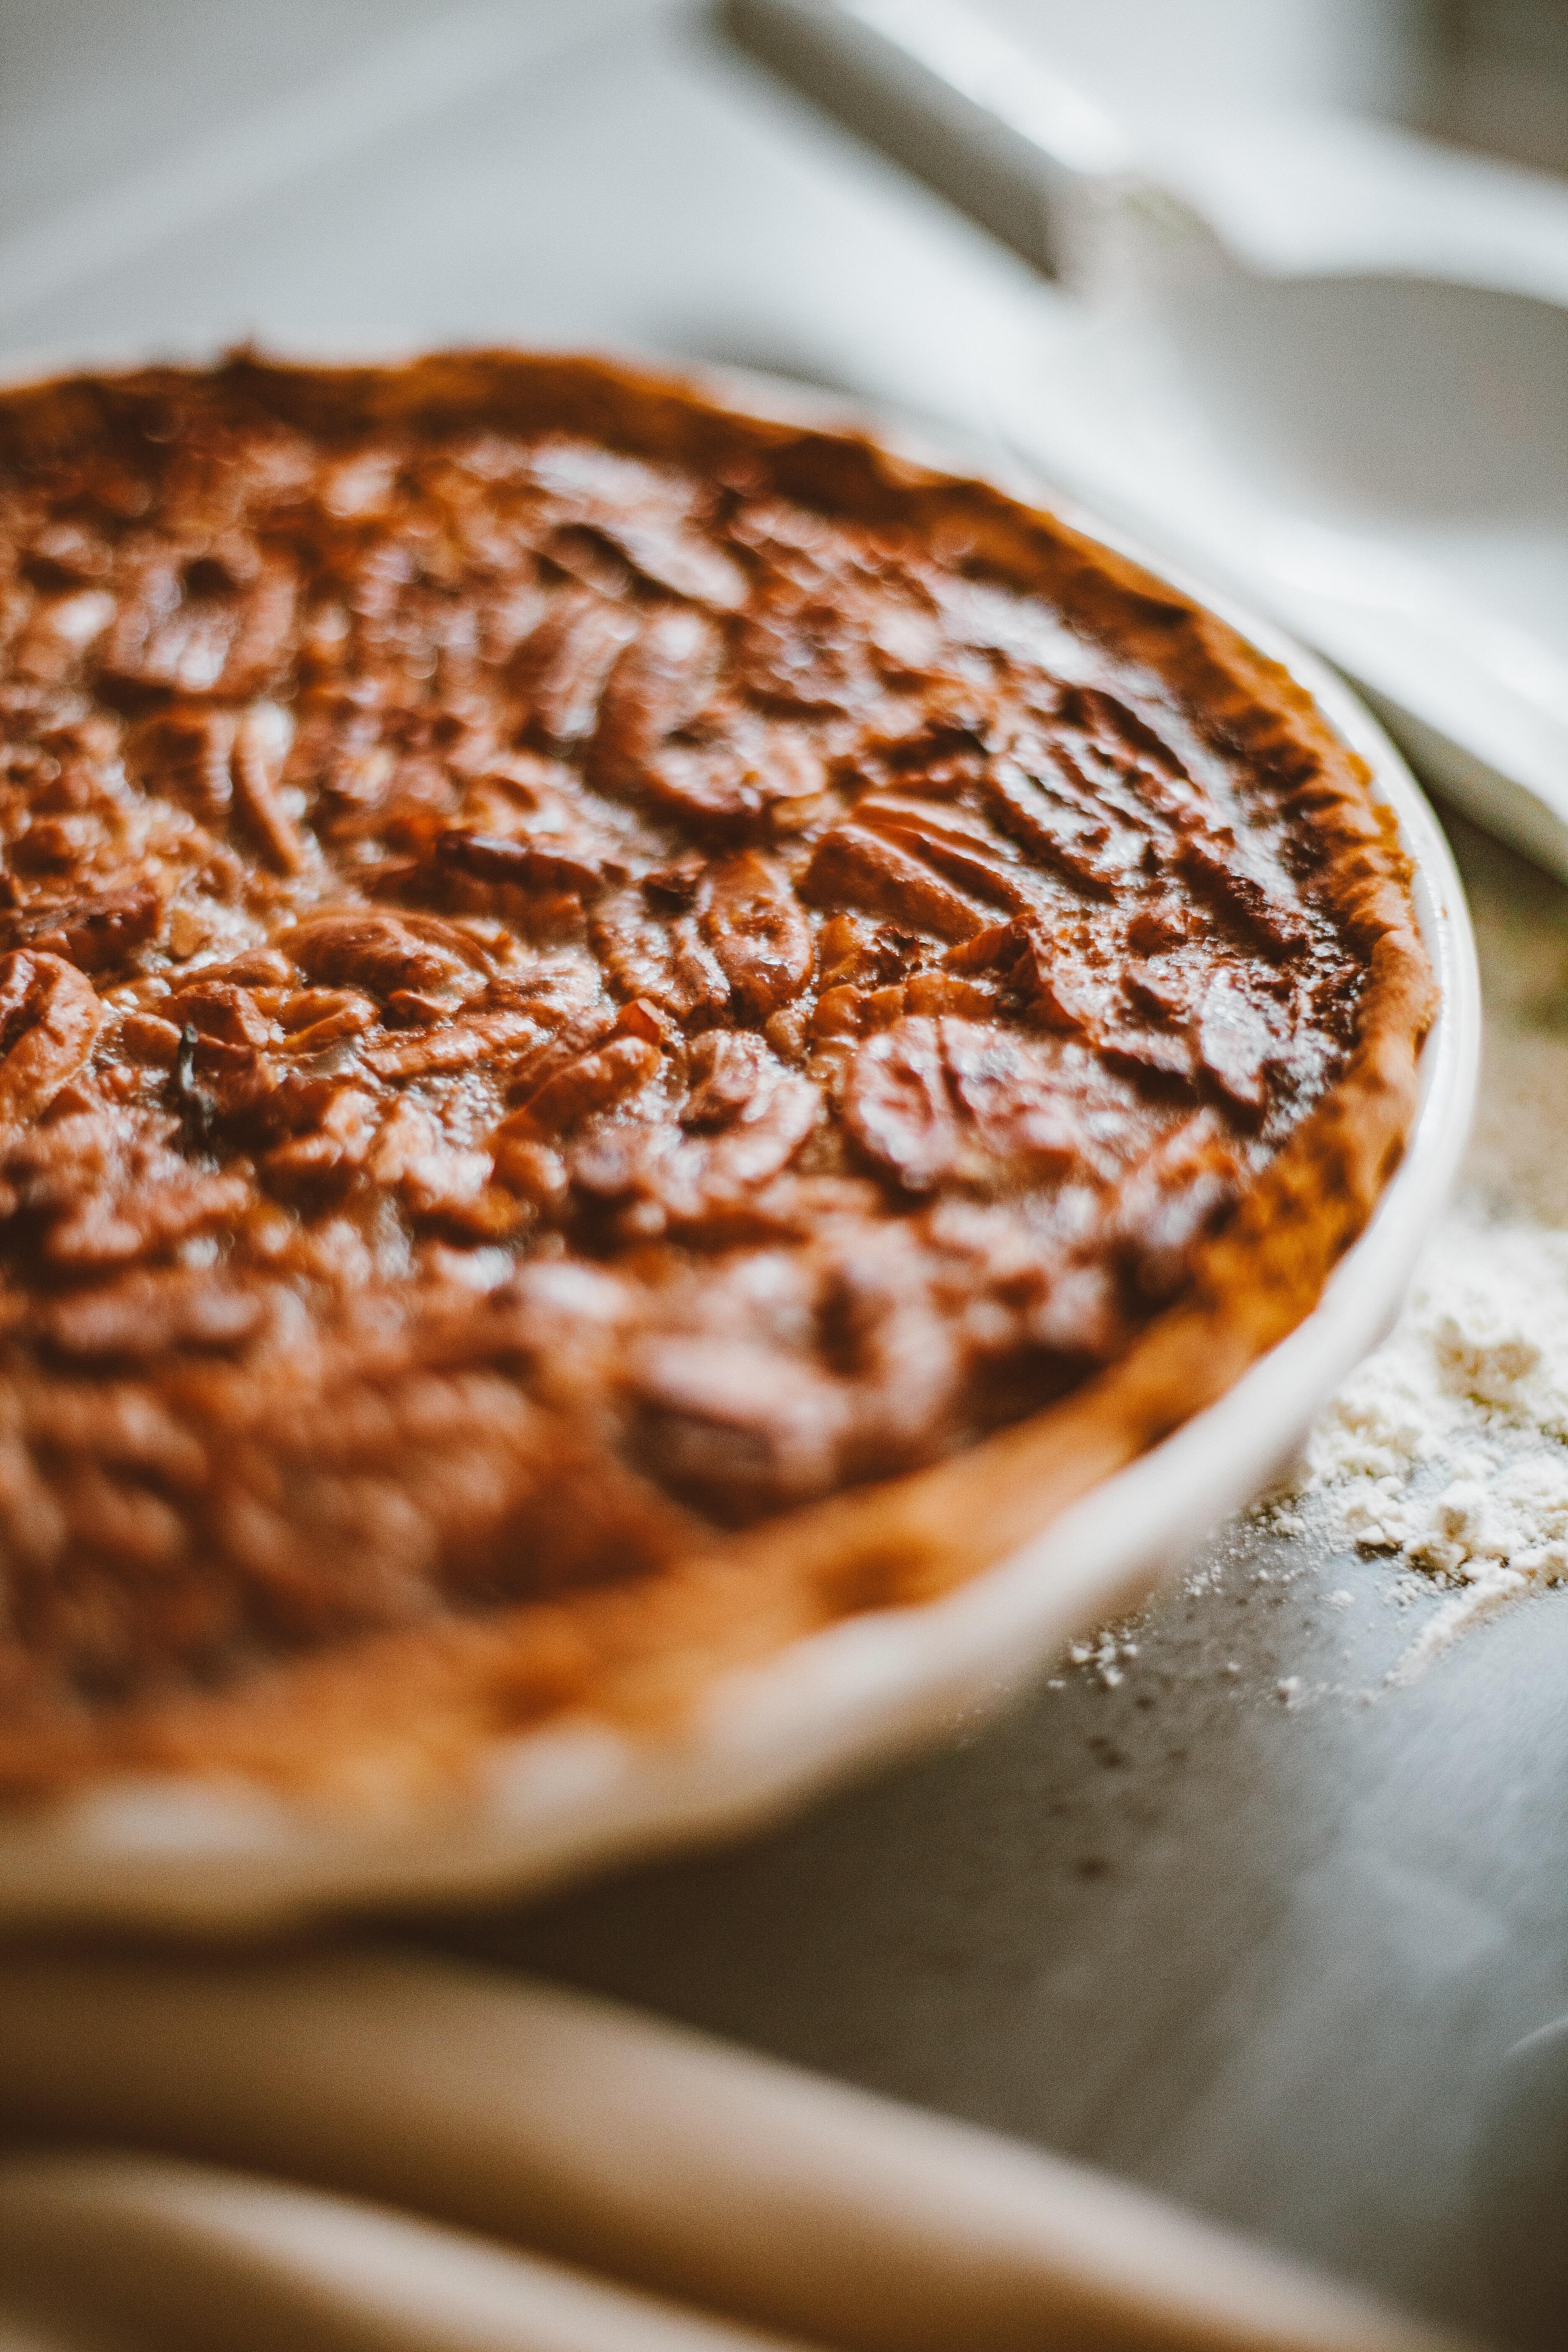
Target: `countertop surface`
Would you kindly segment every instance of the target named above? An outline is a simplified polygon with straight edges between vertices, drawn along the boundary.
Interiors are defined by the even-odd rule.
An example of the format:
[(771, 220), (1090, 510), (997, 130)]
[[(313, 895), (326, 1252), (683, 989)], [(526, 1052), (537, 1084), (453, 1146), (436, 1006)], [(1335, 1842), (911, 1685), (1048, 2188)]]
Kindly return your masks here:
[[(999, 1722), (831, 1801), (743, 1850), (641, 1870), (532, 1910), (452, 1927), (446, 1939), (644, 2003), (823, 2069), (1095, 2161), (1448, 2320), (1554, 2344), (1568, 2309), (1568, 2032), (1508, 2053), (1568, 2011), (1568, 1591), (1519, 1603), (1405, 1686), (1384, 1680), (1440, 1596), (1413, 1598), (1384, 1559), (1338, 1554), (1251, 1518), (1225, 1528), (1112, 1656), (1065, 1664)], [(180, 6), (155, 16), (137, 0), (108, 49), (74, 78), (23, 77), (0, 101), (0, 359), (210, 347), (249, 333), (281, 347), (507, 338), (635, 350), (762, 366), (981, 434), (991, 371), (1026, 365), (1044, 293), (1019, 262), (723, 51), (698, 10), (623, 0), (527, 6), (280, 5), (290, 36), (178, 76)], [(1240, 125), (1209, 168), (1211, 200), (1247, 205), (1280, 249), (1409, 258), (1439, 229), (1516, 282), (1568, 289), (1568, 189), (1431, 151), (1371, 125)], [(1479, 930), (1489, 1030), (1469, 1188), (1502, 1212), (1568, 1223), (1568, 897), (1458, 822), (1451, 827)], [(1203, 176), (1202, 125), (1186, 125), (1186, 165)]]

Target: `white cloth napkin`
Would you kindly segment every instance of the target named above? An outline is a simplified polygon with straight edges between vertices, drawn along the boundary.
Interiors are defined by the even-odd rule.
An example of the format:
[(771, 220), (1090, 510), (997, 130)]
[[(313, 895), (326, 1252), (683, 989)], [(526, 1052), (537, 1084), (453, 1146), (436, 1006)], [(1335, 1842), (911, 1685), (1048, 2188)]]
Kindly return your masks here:
[[(0, 2165), (0, 2352), (733, 2352), (782, 2339), (860, 2352), (1439, 2352), (1447, 2339), (1094, 2172), (585, 1997), (479, 1969), (387, 1951), (305, 1957), (134, 1958), (47, 1954), (0, 1958), (0, 2128), (21, 2151)], [(198, 2159), (37, 2152), (39, 2139)]]

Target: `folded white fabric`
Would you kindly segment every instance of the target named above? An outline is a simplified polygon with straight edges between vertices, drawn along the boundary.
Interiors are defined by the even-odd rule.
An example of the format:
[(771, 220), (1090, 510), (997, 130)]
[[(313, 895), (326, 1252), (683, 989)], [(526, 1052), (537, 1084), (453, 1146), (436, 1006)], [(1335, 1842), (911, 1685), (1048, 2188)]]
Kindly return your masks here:
[[(605, 2003), (495, 1972), (386, 1951), (294, 1958), (142, 1959), (45, 1955), (0, 1959), (0, 2124), (9, 2133), (163, 2150), (384, 2201), (715, 2315), (853, 2352), (1436, 2352), (1453, 2342), (1242, 2243), (1140, 2191), (994, 2136), (900, 2106)], [(359, 2332), (321, 2341), (444, 2352), (464, 2341), (420, 2316), (424, 2335), (382, 2333), (371, 2238), (407, 2227), (407, 2264), (459, 2241), (362, 2211), (346, 2223), (329, 2293)], [(145, 2216), (172, 2198), (160, 2258), (175, 2263), (192, 2176), (141, 2172), (134, 2193)], [(13, 2180), (12, 2229), (44, 2229), (37, 2175)], [(517, 2352), (555, 2352), (518, 2302)], [(320, 2248), (333, 2226), (323, 2221), (305, 2233)]]

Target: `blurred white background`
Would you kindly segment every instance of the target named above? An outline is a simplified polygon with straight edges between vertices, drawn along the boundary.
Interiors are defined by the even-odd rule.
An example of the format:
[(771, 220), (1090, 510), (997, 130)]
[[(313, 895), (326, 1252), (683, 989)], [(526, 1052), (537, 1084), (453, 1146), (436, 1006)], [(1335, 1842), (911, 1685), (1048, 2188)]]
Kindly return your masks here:
[[(1188, 109), (1233, 104), (1244, 111), (1340, 109), (1384, 117), (1545, 166), (1568, 170), (1568, 0), (977, 0), (985, 14), (1041, 47), (1152, 125)], [(0, 0), (0, 236), (164, 152), (171, 142), (243, 114), (406, 30), (464, 13), (459, 0)], [(552, 15), (565, 27), (579, 0), (497, 0), (499, 16)]]
[(1430, 0), (984, 0), (985, 15), (1048, 49), (1107, 95), (1117, 94), (1142, 111), (1179, 105), (1189, 97), (1272, 107), (1334, 106), (1405, 118), (1421, 111), (1426, 95), (1426, 45), (1432, 34)]

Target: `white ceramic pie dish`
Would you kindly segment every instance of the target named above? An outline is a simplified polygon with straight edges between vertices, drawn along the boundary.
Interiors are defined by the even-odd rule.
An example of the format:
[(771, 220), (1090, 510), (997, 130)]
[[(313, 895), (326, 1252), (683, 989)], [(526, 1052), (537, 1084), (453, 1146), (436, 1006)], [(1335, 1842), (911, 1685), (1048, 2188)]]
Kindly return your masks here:
[[(228, 1932), (266, 1929), (330, 1909), (527, 1893), (611, 1863), (755, 1827), (855, 1769), (940, 1737), (1002, 1701), (1045, 1666), (1070, 1637), (1134, 1604), (1221, 1518), (1256, 1496), (1291, 1456), (1321, 1403), (1394, 1319), (1422, 1244), (1445, 1202), (1469, 1129), (1481, 1019), (1473, 940), (1456, 869), (1435, 818), (1390, 741), (1331, 671), (1274, 630), (1069, 508), (1068, 517), (1202, 600), (1304, 685), (1344, 740), (1366, 760), (1413, 862), (1417, 919), (1440, 985), (1440, 1012), (1422, 1054), (1420, 1107), (1405, 1156), (1365, 1232), (1340, 1263), (1313, 1313), (1217, 1402), (1091, 1493), (1018, 1551), (935, 1601), (862, 1613), (715, 1684), (681, 1734), (637, 1738), (598, 1722), (568, 1720), (498, 1746), (481, 1776), (443, 1797), (316, 1804), (236, 1781), (127, 1778), (0, 1822), (0, 1925), (98, 1924)], [(824, 403), (726, 375), (714, 387), (732, 404), (823, 422)], [(878, 436), (910, 447), (909, 436), (875, 419)], [(59, 372), (53, 364), (12, 371), (13, 382)]]

